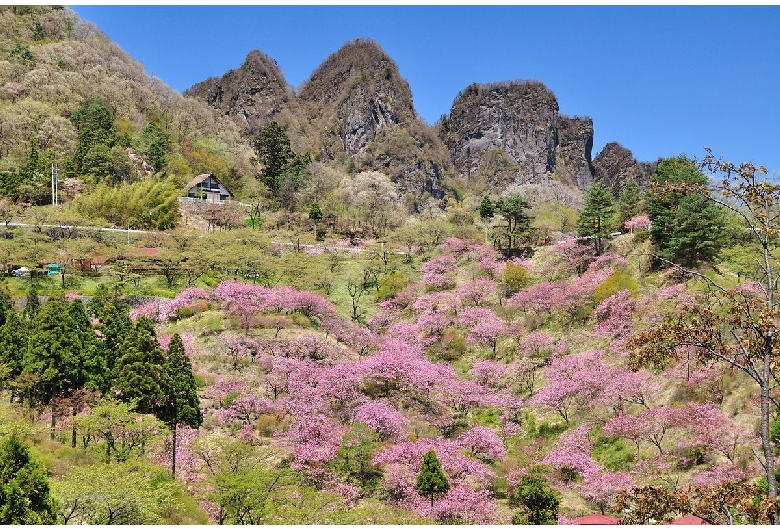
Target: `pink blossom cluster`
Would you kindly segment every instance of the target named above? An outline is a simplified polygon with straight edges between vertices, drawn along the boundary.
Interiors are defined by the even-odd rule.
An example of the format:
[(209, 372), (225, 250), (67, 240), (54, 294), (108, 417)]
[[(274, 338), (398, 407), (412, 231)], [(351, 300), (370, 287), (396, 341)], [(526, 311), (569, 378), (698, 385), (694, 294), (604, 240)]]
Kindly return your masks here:
[(430, 501), (419, 495), (415, 489), (416, 478), (422, 464), (423, 455), (430, 450), (434, 450), (450, 485), (450, 491), (436, 502), (441, 508), (434, 507), (434, 516), (442, 522), (476, 524), (489, 524), (495, 522), (495, 511), (492, 506), (492, 497), (488, 488), (495, 475), (489, 467), (479, 461), (466, 457), (462, 452), (463, 447), (458, 442), (441, 438), (428, 439), (424, 438), (413, 442), (402, 442), (381, 450), (374, 458), (374, 464), (384, 466), (385, 470), (383, 482), (393, 501), (403, 508), (413, 510), (424, 516), (430, 516)]
[(453, 276), (457, 269), (458, 264), (454, 257), (445, 255), (436, 256), (421, 265), (419, 270), (422, 274), (420, 283), (434, 290), (442, 290), (454, 285), (454, 280)]
[(646, 214), (642, 214), (627, 220), (623, 223), (624, 228), (631, 233), (638, 232), (650, 228), (651, 222), (649, 218)]
[(403, 436), (405, 427), (409, 421), (393, 407), (382, 402), (376, 401), (371, 401), (360, 406), (355, 410), (354, 417), (354, 421), (365, 423), (370, 429), (378, 433), (381, 440), (398, 440)]

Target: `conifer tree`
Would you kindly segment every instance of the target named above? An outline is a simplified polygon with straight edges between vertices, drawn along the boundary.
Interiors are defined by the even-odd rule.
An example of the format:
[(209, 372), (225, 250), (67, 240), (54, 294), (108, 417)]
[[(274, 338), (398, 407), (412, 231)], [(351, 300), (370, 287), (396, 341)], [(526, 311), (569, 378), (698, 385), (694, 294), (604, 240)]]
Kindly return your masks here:
[(33, 400), (52, 407), (51, 435), (53, 439), (56, 419), (55, 402), (60, 393), (83, 387), (86, 377), (84, 367), (85, 361), (83, 356), (87, 354), (82, 343), (82, 338), (78, 332), (62, 295), (58, 294), (49, 297), (33, 321), (29, 339), (29, 347), (24, 358), (23, 374), (36, 375), (39, 379), (33, 394)]
[(664, 260), (664, 266), (670, 262), (687, 267), (693, 267), (702, 262), (712, 260), (727, 239), (725, 216), (721, 207), (709, 198), (708, 194), (692, 193), (687, 189), (697, 187), (706, 188), (708, 184), (707, 178), (695, 165), (693, 161), (683, 155), (659, 161), (652, 179), (655, 191), (647, 193), (647, 208), (649, 217), (652, 222), (650, 230), (651, 239), (657, 247), (657, 255)]
[(48, 480), (43, 469), (33, 458), (27, 445), (15, 432), (0, 442), (0, 524), (7, 525), (16, 524), (33, 525), (54, 524), (56, 509), (54, 500), (50, 495)]
[(5, 322), (0, 329), (0, 377), (0, 387), (12, 388), (12, 398), (16, 395), (17, 379), (21, 374), (23, 366), (23, 357), (27, 347), (28, 332), (27, 328), (21, 320), (17, 311), (12, 310), (5, 314)]
[(439, 461), (434, 450), (430, 450), (424, 455), (422, 466), (416, 482), (416, 491), (422, 496), (430, 499), (431, 507), (431, 515), (433, 515), (434, 498), (445, 494), (449, 489), (449, 483), (442, 469)]
[(0, 326), (4, 325), (6, 318), (6, 314), (10, 312), (13, 308), (13, 301), (7, 283), (4, 278), (0, 280)]
[(584, 208), (580, 215), (577, 227), (578, 235), (590, 237), (594, 238), (596, 254), (600, 255), (604, 249), (602, 240), (609, 235), (613, 227), (612, 222), (612, 218), (614, 214), (614, 199), (610, 191), (600, 183), (594, 183), (588, 190), (586, 194)]
[(484, 196), (480, 204), (479, 211), (481, 219), (486, 219), (492, 217), (495, 211), (495, 207), (489, 196)]
[[(110, 374), (113, 370), (120, 351), (120, 347), (128, 333), (133, 329), (133, 323), (129, 316), (129, 306), (122, 298), (119, 290), (115, 288), (110, 290), (102, 283), (87, 306), (88, 312), (99, 320), (96, 329), (100, 332), (102, 356), (104, 361), (106, 373)], [(109, 388), (102, 387), (103, 392)]]
[(524, 198), (517, 194), (508, 198), (500, 200), (496, 203), (496, 207), (507, 220), (507, 226), (508, 248), (512, 249), (520, 238), (527, 237), (531, 231), (531, 224), (532, 218), (527, 212), (531, 207)]
[(137, 320), (120, 347), (120, 355), (112, 372), (113, 378), (112, 387), (122, 402), (137, 402), (136, 410), (140, 413), (145, 414), (154, 413), (155, 409), (159, 407), (164, 397), (161, 379), (164, 361), (164, 354), (157, 340), (153, 322), (145, 316), (141, 316)]
[(192, 370), (192, 365), (186, 354), (182, 340), (179, 334), (174, 334), (169, 344), (167, 357), (163, 366), (162, 383), (165, 398), (156, 413), (157, 417), (167, 425), (172, 431), (171, 473), (175, 477), (176, 467), (177, 425), (182, 424), (194, 428), (199, 427), (203, 421), (195, 379)]

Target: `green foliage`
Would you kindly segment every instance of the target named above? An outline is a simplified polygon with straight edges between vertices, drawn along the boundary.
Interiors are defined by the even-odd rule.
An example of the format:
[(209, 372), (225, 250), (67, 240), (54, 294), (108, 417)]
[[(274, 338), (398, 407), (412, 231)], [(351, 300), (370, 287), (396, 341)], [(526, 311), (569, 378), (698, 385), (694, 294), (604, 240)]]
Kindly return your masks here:
[(479, 211), (480, 216), (483, 220), (489, 218), (493, 216), (495, 211), (495, 206), (491, 200), (488, 196), (484, 196), (480, 204)]
[(78, 430), (82, 435), (82, 440), (85, 451), (93, 447), (101, 451), (105, 457), (105, 463), (110, 465), (112, 457), (118, 462), (128, 461), (131, 457), (143, 454), (146, 445), (149, 441), (158, 436), (164, 428), (161, 422), (149, 414), (142, 414), (137, 411), (135, 402), (123, 402), (108, 398), (104, 398), (90, 409), (90, 414), (77, 416), (73, 420)]
[(173, 511), (182, 510), (176, 498), (181, 495), (179, 486), (171, 480), (165, 478), (159, 467), (136, 461), (116, 464), (101, 464), (74, 467), (64, 478), (52, 485), (53, 493), (59, 501), (58, 518), (57, 522), (61, 524), (117, 525), (163, 524), (166, 516)]
[(136, 229), (150, 229), (164, 230), (174, 228), (179, 220), (178, 198), (181, 194), (178, 188), (168, 181), (146, 181), (129, 184), (124, 183), (114, 187), (101, 183), (91, 193), (78, 196), (74, 201), (76, 210), (86, 217), (100, 217), (119, 227), (128, 227)]
[(640, 212), (641, 191), (636, 181), (632, 178), (626, 182), (619, 196), (617, 204), (617, 210), (619, 217), (619, 223), (621, 224), (627, 220), (637, 216)]
[[(649, 192), (646, 197), (648, 214), (652, 224), (650, 230), (651, 239), (658, 248), (658, 255), (664, 260), (688, 267), (693, 267), (704, 261), (711, 261), (726, 242), (728, 235), (725, 229), (726, 219), (721, 207), (709, 200), (706, 188), (708, 183), (705, 175), (695, 167), (694, 163), (683, 155), (662, 160), (658, 163), (652, 181), (655, 187), (653, 192)], [(664, 262), (657, 265), (663, 267), (669, 264)], [(698, 192), (689, 190), (696, 187)]]
[(431, 503), (432, 508), (435, 498), (443, 495), (448, 491), (450, 486), (446, 476), (441, 468), (440, 463), (434, 451), (430, 450), (424, 455), (422, 465), (416, 481), (416, 490), (421, 496), (429, 498)]
[(531, 225), (532, 219), (528, 212), (530, 206), (526, 200), (517, 193), (508, 198), (499, 200), (496, 204), (496, 208), (507, 219), (507, 229), (506, 233), (509, 249), (515, 248), (517, 242), (525, 240), (529, 237), (532, 229)]
[(120, 347), (120, 354), (113, 371), (113, 382), (112, 387), (123, 402), (128, 403), (136, 403), (138, 413), (154, 413), (165, 396), (162, 385), (161, 376), (165, 361), (163, 352), (157, 340), (154, 325), (147, 317), (141, 316), (137, 320)]
[(203, 420), (194, 376), (191, 363), (185, 352), (183, 342), (178, 332), (170, 340), (168, 351), (163, 367), (161, 381), (165, 396), (163, 402), (157, 409), (156, 416), (170, 427), (180, 424), (195, 428), (199, 427)]
[(317, 202), (313, 202), (310, 207), (308, 212), (308, 216), (310, 220), (318, 221), (322, 220), (323, 216), (322, 210)]
[(506, 262), (504, 270), (502, 280), (509, 294), (517, 292), (528, 286), (530, 280), (528, 270), (521, 266), (511, 262)]
[(169, 133), (164, 129), (150, 122), (144, 128), (142, 132), (142, 142), (148, 163), (158, 172), (164, 170), (167, 163), (167, 155), (170, 151), (172, 146), (172, 141)]
[(353, 483), (360, 488), (365, 494), (369, 494), (376, 490), (382, 475), (381, 470), (373, 464), (374, 453), (381, 445), (379, 435), (362, 423), (354, 423), (344, 436), (336, 457), (329, 465), (333, 471), (344, 478), (346, 482)]
[(39, 525), (55, 523), (56, 504), (50, 494), (48, 480), (43, 469), (33, 458), (28, 447), (17, 433), (13, 433), (0, 442), (0, 524), (6, 525), (15, 524), (30, 524)]
[(627, 290), (631, 291), (632, 295), (636, 295), (638, 288), (638, 284), (632, 275), (628, 271), (624, 270), (617, 270), (612, 273), (600, 284), (594, 289), (594, 302), (597, 305), (607, 298), (623, 290)]
[(380, 283), (376, 294), (376, 298), (378, 302), (387, 300), (395, 296), (409, 284), (409, 278), (399, 272), (394, 272), (387, 275)]
[(588, 190), (585, 197), (585, 204), (583, 210), (580, 215), (577, 225), (577, 235), (591, 237), (595, 240), (596, 248), (596, 254), (601, 254), (604, 249), (602, 240), (609, 235), (614, 227), (612, 223), (612, 218), (614, 214), (614, 199), (610, 191), (600, 183), (594, 183)]
[(625, 441), (619, 437), (608, 437), (600, 434), (596, 439), (592, 455), (594, 459), (602, 465), (606, 469), (610, 471), (623, 471), (629, 468), (636, 458), (636, 451), (626, 445)]
[(290, 208), (293, 192), (298, 190), (302, 184), (305, 169), (311, 161), (309, 155), (297, 155), (290, 146), (290, 140), (282, 128), (276, 121), (272, 121), (268, 126), (264, 127), (254, 139), (253, 145), (257, 159), (263, 166), (257, 177), (269, 188), (273, 197), (280, 200), (283, 206)]
[(113, 121), (113, 114), (102, 100), (85, 100), (71, 115), (70, 119), (76, 129), (78, 137), (78, 144), (73, 158), (75, 175), (68, 176), (104, 174), (106, 162), (110, 148), (116, 143), (117, 139)]
[(521, 479), (514, 493), (512, 500), (523, 507), (523, 511), (513, 514), (512, 524), (529, 524), (533, 525), (550, 524), (557, 524), (558, 510), (561, 502), (559, 493), (550, 486), (544, 478), (537, 476), (525, 475)]

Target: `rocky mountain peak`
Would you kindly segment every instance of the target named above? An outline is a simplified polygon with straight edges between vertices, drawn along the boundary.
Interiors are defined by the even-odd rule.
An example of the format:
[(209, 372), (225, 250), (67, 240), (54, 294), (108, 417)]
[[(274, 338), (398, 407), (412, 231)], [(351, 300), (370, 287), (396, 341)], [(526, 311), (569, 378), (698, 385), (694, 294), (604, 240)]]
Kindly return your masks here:
[(615, 196), (619, 195), (625, 183), (633, 178), (641, 189), (648, 189), (655, 167), (655, 163), (638, 162), (634, 157), (633, 152), (616, 142), (607, 143), (593, 161), (594, 173), (594, 181), (599, 182), (612, 191)]
[[(592, 179), (591, 152), (593, 141), (593, 124), (589, 118), (571, 118), (559, 115), (557, 98), (543, 83), (536, 81), (516, 81), (483, 85), (471, 84), (455, 99), (450, 112), (442, 121), (440, 136), (449, 150), (454, 163), (461, 176), (468, 179), (482, 177), (495, 188), (511, 183), (519, 184), (539, 182), (544, 179), (555, 178), (561, 182), (583, 188), (588, 186)], [(497, 168), (496, 160), (502, 161)]]
[(274, 59), (257, 50), (252, 50), (247, 56), (244, 62), (239, 68), (230, 71), (220, 77), (212, 77), (188, 89), (184, 94), (203, 100), (209, 105), (236, 119), (243, 127), (245, 135), (249, 137), (256, 135), (259, 130), (273, 120), (284, 124), (292, 122), (290, 114), (295, 112), (297, 104), (290, 87), (287, 83), (281, 70)]
[(299, 94), (300, 98), (307, 106), (312, 119), (321, 118), (331, 137), (325, 139), (325, 147), (332, 157), (339, 150), (350, 156), (361, 154), (369, 143), (380, 134), (390, 131), (399, 124), (409, 124), (416, 118), (409, 85), (400, 75), (397, 66), (373, 40), (358, 39), (347, 43), (325, 61), (302, 87)]

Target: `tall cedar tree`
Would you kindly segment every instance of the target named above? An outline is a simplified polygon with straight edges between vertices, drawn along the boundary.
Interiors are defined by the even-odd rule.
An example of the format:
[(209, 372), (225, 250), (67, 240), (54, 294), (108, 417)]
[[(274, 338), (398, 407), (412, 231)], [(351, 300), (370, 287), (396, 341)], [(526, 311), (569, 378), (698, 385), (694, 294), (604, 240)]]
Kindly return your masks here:
[(271, 192), (273, 196), (283, 202), (283, 206), (288, 207), (291, 193), (300, 187), (304, 170), (310, 162), (310, 155), (298, 155), (292, 150), (289, 138), (277, 122), (273, 121), (268, 126), (263, 128), (255, 138), (253, 144), (257, 159), (263, 166), (258, 176)]
[(120, 355), (113, 370), (113, 388), (121, 401), (128, 403), (137, 402), (136, 411), (143, 414), (153, 414), (165, 398), (162, 385), (162, 373), (165, 360), (164, 353), (157, 340), (153, 322), (145, 316), (140, 316), (136, 321), (132, 329), (125, 338), (120, 348)]
[(122, 299), (121, 292), (117, 289), (110, 290), (101, 283), (87, 307), (89, 314), (98, 319), (96, 330), (100, 332), (102, 351), (106, 372), (109, 376), (105, 378), (100, 387), (101, 391), (106, 392), (110, 386), (110, 375), (113, 371), (122, 344), (129, 333), (133, 328), (133, 323), (129, 316), (130, 306)]
[(24, 358), (23, 375), (37, 376), (38, 382), (33, 390), (32, 396), (34, 401), (51, 406), (52, 411), (51, 426), (51, 437), (54, 438), (56, 416), (55, 409), (56, 401), (61, 394), (83, 387), (86, 381), (85, 357), (91, 353), (83, 342), (61, 293), (49, 297), (32, 323), (28, 349)]
[[(758, 283), (759, 289), (729, 288), (702, 274), (691, 271), (709, 286), (709, 290), (697, 294), (694, 299), (674, 309), (663, 321), (632, 338), (630, 361), (633, 367), (644, 365), (666, 366), (682, 355), (688, 356), (692, 349), (701, 363), (721, 362), (748, 375), (759, 388), (759, 430), (762, 454), (754, 453), (764, 469), (767, 483), (767, 514), (773, 524), (780, 522), (777, 501), (778, 491), (775, 460), (776, 447), (770, 434), (771, 420), (780, 405), (774, 390), (780, 377), (777, 372), (780, 331), (780, 304), (777, 299), (778, 279), (775, 256), (780, 246), (780, 185), (764, 177), (766, 169), (747, 162), (739, 165), (714, 159), (710, 151), (699, 166), (723, 178), (713, 184), (718, 194), (711, 194), (704, 179), (699, 178), (695, 183), (681, 179), (669, 182), (662, 191), (676, 193), (680, 197), (699, 196), (715, 207), (727, 208), (742, 220), (746, 233), (757, 243), (759, 250), (756, 257), (761, 271), (751, 279)], [(669, 167), (693, 179), (698, 172), (682, 158), (663, 163), (661, 175), (668, 174)]]
[(697, 168), (693, 161), (683, 155), (659, 161), (652, 179), (653, 189), (646, 195), (648, 215), (652, 223), (650, 230), (651, 239), (657, 247), (657, 254), (662, 259), (661, 268), (673, 263), (687, 267), (694, 267), (705, 261), (711, 261), (727, 240), (725, 216), (721, 207), (711, 200), (708, 193), (692, 193), (690, 188), (706, 189), (708, 181), (703, 172)]
[(600, 183), (594, 183), (588, 190), (585, 197), (585, 204), (583, 210), (580, 215), (577, 226), (577, 232), (579, 236), (584, 236), (593, 238), (595, 242), (595, 250), (597, 255), (600, 255), (604, 249), (603, 239), (607, 237), (611, 233), (613, 226), (612, 220), (614, 213), (614, 199), (610, 191)]
[(29, 332), (27, 328), (20, 318), (17, 311), (13, 310), (6, 313), (5, 322), (0, 329), (0, 377), (0, 388), (10, 388), (12, 392), (12, 399), (19, 395), (20, 378), (24, 364), (23, 356), (26, 350)]
[(526, 212), (530, 209), (530, 206), (524, 198), (517, 194), (508, 198), (500, 200), (496, 203), (496, 207), (507, 220), (507, 227), (508, 249), (514, 248), (520, 239), (526, 240), (530, 234), (532, 217)]
[(33, 458), (27, 445), (15, 432), (0, 442), (0, 524), (5, 525), (47, 525), (56, 523), (56, 507), (54, 499), (50, 495), (49, 483), (44, 470)]
[(431, 508), (431, 516), (433, 516), (434, 499), (445, 494), (449, 489), (449, 483), (446, 476), (443, 471), (434, 450), (430, 450), (424, 455), (421, 469), (416, 481), (416, 490), (421, 496), (430, 498)]
[(489, 196), (484, 196), (480, 204), (479, 211), (480, 216), (483, 220), (489, 218), (493, 216), (495, 211), (495, 207)]
[(167, 357), (163, 366), (162, 381), (165, 398), (155, 415), (172, 430), (171, 472), (175, 477), (176, 467), (177, 426), (180, 424), (195, 428), (199, 427), (202, 423), (203, 417), (201, 412), (196, 382), (192, 370), (192, 365), (186, 354), (182, 340), (179, 334), (174, 334), (170, 340)]

